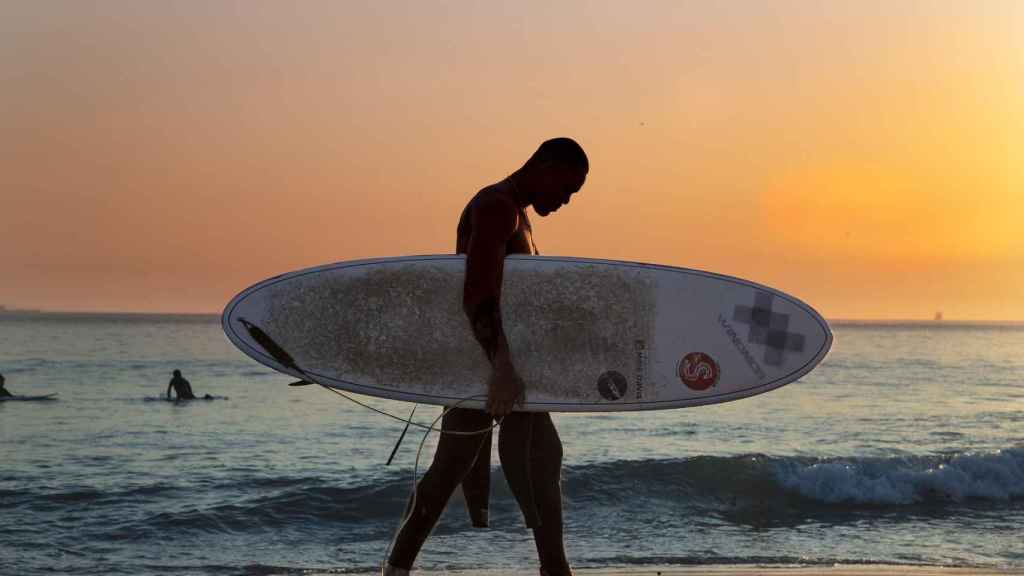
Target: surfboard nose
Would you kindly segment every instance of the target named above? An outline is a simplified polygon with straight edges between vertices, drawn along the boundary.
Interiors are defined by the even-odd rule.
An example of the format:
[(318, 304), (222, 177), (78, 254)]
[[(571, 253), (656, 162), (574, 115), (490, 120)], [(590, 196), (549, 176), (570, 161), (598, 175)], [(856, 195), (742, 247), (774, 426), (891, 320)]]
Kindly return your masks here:
[(746, 331), (746, 342), (764, 349), (762, 360), (765, 365), (773, 367), (783, 367), (791, 357), (802, 361), (808, 353), (815, 355), (819, 353), (822, 346), (830, 344), (831, 333), (826, 322), (813, 309), (794, 298), (767, 290), (755, 290), (749, 304), (740, 302), (732, 307), (730, 322)]

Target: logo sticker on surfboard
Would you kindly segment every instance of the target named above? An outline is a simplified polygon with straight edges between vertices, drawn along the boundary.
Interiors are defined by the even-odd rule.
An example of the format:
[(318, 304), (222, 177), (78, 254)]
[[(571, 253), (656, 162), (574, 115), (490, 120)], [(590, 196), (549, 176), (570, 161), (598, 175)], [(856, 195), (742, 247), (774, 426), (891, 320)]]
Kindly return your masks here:
[(617, 371), (612, 370), (604, 373), (598, 378), (598, 391), (603, 398), (610, 401), (615, 401), (623, 398), (627, 392), (628, 384), (624, 375)]
[(703, 391), (712, 387), (718, 382), (720, 375), (720, 368), (717, 362), (709, 355), (703, 352), (690, 352), (683, 357), (677, 366), (677, 373), (681, 381), (690, 389), (696, 391)]

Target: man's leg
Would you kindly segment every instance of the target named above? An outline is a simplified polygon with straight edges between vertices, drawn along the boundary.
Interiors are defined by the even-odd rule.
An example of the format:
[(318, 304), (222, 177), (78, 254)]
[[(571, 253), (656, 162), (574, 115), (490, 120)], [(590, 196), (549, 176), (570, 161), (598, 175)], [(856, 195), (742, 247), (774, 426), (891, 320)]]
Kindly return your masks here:
[(534, 538), (541, 564), (541, 573), (550, 576), (567, 576), (572, 574), (565, 552), (563, 538), (562, 498), (560, 478), (563, 452), (561, 442), (553, 423), (548, 413), (535, 413), (532, 434), (530, 456), (534, 496), (541, 522), (533, 528)]
[(492, 433), (482, 434), (482, 441), (477, 453), (475, 461), (468, 473), (464, 477), (461, 483), (467, 509), (473, 526), (479, 528), (486, 528), (489, 524), (490, 461)]
[(534, 493), (534, 479), (533, 463), (531, 459), (534, 418), (535, 414), (528, 412), (512, 412), (502, 419), (499, 436), (499, 455), (503, 472), (509, 487), (518, 503), (528, 528), (535, 528), (541, 521)]
[(562, 445), (548, 413), (512, 412), (502, 421), (499, 439), (499, 453), (504, 474), (523, 514), (526, 525), (533, 530), (542, 572), (550, 576), (563, 576), (571, 573), (562, 542), (563, 534), (560, 479), (562, 456)]
[[(417, 485), (414, 509), (406, 511), (408, 518), (398, 536), (389, 559), (389, 565), (409, 571), (420, 549), (439, 518), (453, 492), (472, 467), (487, 433), (472, 435), (442, 434), (431, 466)], [(489, 427), (492, 421), (491, 416), (485, 411), (457, 408), (448, 411), (442, 419), (442, 431), (458, 431), (462, 432), (482, 430)]]

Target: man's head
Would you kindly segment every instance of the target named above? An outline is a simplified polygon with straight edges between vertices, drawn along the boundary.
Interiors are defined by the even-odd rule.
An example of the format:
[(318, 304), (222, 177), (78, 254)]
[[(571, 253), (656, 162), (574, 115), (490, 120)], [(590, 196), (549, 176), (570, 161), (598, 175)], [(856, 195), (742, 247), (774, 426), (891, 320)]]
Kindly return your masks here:
[(589, 170), (589, 161), (581, 146), (572, 139), (563, 137), (544, 141), (520, 171), (529, 179), (530, 201), (538, 215), (545, 216), (556, 211), (563, 205), (568, 204), (571, 196), (580, 190), (584, 183)]
[(176, 377), (180, 377), (181, 375), (181, 374), (180, 370), (177, 370), (177, 369), (172, 372), (172, 375)]

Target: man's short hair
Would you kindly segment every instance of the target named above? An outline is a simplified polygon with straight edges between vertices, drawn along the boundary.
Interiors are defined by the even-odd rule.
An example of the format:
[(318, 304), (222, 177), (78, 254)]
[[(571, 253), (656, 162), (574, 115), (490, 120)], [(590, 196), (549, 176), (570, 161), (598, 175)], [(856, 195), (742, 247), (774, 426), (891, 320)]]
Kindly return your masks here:
[(589, 172), (589, 161), (582, 147), (573, 139), (565, 137), (561, 137), (545, 140), (525, 164), (528, 166), (549, 162), (580, 168), (583, 172)]

